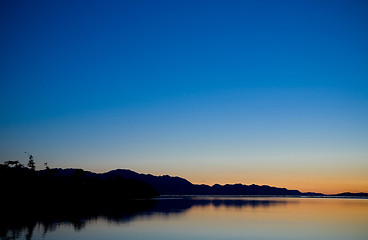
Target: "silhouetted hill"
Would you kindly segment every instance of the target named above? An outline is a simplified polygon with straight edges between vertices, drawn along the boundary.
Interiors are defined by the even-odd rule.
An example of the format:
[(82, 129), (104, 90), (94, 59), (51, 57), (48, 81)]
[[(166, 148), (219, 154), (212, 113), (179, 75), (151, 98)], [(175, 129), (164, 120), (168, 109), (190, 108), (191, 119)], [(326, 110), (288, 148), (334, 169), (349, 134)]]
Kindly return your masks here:
[(324, 196), (320, 193), (303, 193), (297, 190), (289, 190), (285, 188), (278, 188), (265, 185), (261, 186), (257, 185), (229, 184), (223, 185), (216, 184), (212, 186), (193, 184), (184, 178), (176, 177), (172, 177), (167, 175), (161, 176), (154, 176), (150, 174), (140, 174), (130, 170), (122, 169), (117, 169), (106, 173), (98, 174), (102, 178), (114, 176), (120, 176), (124, 178), (129, 178), (142, 181), (152, 186), (162, 195), (275, 195), (306, 196)]
[[(124, 179), (131, 179), (143, 182), (154, 187), (160, 195), (286, 195), (297, 196), (301, 195), (312, 196), (321, 196), (324, 194), (316, 193), (303, 193), (297, 190), (289, 190), (285, 188), (278, 188), (265, 185), (261, 186), (257, 185), (229, 184), (223, 185), (216, 184), (212, 186), (201, 184), (203, 185), (194, 184), (183, 178), (177, 177), (173, 177), (166, 175), (160, 176), (156, 176), (149, 174), (142, 174), (126, 169), (117, 169), (104, 173), (95, 173), (87, 171), (83, 171), (85, 177), (96, 178), (103, 180), (110, 179), (118, 176)], [(82, 171), (77, 169), (52, 169), (54, 177), (70, 177), (76, 174), (76, 171)], [(42, 176), (46, 175), (47, 170), (42, 170), (37, 173)]]
[[(156, 176), (149, 174), (141, 174), (128, 169), (118, 169), (103, 173), (95, 173), (84, 170), (84, 174), (89, 177), (96, 177), (100, 179), (109, 179), (118, 176), (127, 179), (131, 179), (144, 182), (155, 188), (160, 195), (264, 195), (276, 195), (283, 196), (281, 195), (298, 196), (324, 196), (323, 194), (310, 192), (306, 193), (303, 193), (297, 190), (289, 190), (285, 188), (281, 188), (264, 185), (260, 186), (258, 185), (230, 184), (222, 185), (216, 184), (212, 186), (201, 184), (194, 184), (183, 178), (177, 176), (173, 177), (168, 175)], [(54, 175), (60, 177), (68, 177), (73, 175), (77, 169), (51, 169), (54, 171)], [(46, 170), (43, 170), (38, 173), (43, 175)]]
[(128, 178), (136, 180), (142, 181), (152, 186), (162, 195), (186, 194), (194, 194), (192, 190), (193, 186), (194, 185), (187, 180), (179, 177), (172, 177), (167, 175), (159, 176), (154, 176), (150, 174), (139, 174), (130, 170), (116, 169), (118, 170), (113, 170), (106, 173), (100, 174), (100, 177), (105, 178), (107, 177), (118, 176), (125, 178)]
[[(117, 169), (104, 173), (95, 173), (88, 171), (83, 171), (86, 177), (95, 177), (101, 179), (110, 179), (117, 176), (127, 179), (131, 179), (143, 182), (155, 188), (160, 195), (263, 195), (261, 196), (269, 195), (284, 196), (282, 195), (295, 196), (300, 196), (317, 197), (322, 196), (345, 197), (368, 197), (368, 193), (352, 193), (348, 192), (330, 195), (325, 195), (321, 193), (309, 192), (301, 192), (298, 190), (292, 190), (264, 185), (260, 186), (260, 185), (229, 184), (223, 185), (216, 184), (212, 186), (201, 184), (194, 184), (183, 178), (177, 176), (173, 177), (168, 175), (159, 176), (155, 176), (151, 174), (141, 174), (128, 169)], [(80, 169), (51, 169), (55, 172), (53, 174), (58, 177), (69, 177), (74, 175), (76, 171), (80, 171)], [(44, 175), (47, 170), (38, 171), (40, 175)]]
[[(104, 180), (118, 176), (127, 179), (131, 179), (143, 182), (155, 188), (160, 195), (264, 195), (278, 195), (318, 197), (321, 196), (344, 197), (368, 197), (368, 193), (352, 193), (348, 192), (329, 195), (325, 195), (321, 193), (309, 192), (301, 192), (298, 190), (291, 190), (284, 188), (273, 187), (266, 185), (258, 185), (230, 184), (222, 185), (216, 184), (212, 186), (201, 184), (194, 184), (183, 178), (177, 176), (173, 177), (168, 175), (159, 176), (155, 176), (151, 174), (141, 174), (128, 169), (118, 169), (103, 173), (95, 173), (88, 171), (84, 171), (80, 169), (52, 169), (54, 177), (69, 177), (75, 175), (77, 171), (83, 171), (84, 177), (96, 178)], [(42, 176), (48, 171), (42, 170), (37, 173)]]
[(341, 193), (332, 195), (329, 196), (345, 197), (361, 197), (368, 198), (368, 193), (364, 193), (362, 192), (358, 193), (344, 192), (345, 193)]

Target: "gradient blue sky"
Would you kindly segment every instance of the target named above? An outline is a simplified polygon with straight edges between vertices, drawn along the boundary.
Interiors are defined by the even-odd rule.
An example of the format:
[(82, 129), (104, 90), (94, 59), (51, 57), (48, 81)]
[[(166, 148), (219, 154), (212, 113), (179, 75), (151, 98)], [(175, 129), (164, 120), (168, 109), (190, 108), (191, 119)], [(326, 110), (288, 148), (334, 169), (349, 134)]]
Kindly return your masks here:
[(246, 183), (267, 184), (310, 191), (334, 192), (339, 191), (368, 191), (368, 1), (358, 1), (162, 1), (0, 1), (0, 161), (13, 160), (27, 161), (26, 151), (33, 153), (39, 169), (45, 161), (52, 167), (77, 167), (100, 172), (118, 168), (127, 168), (144, 173), (179, 175), (195, 183)]

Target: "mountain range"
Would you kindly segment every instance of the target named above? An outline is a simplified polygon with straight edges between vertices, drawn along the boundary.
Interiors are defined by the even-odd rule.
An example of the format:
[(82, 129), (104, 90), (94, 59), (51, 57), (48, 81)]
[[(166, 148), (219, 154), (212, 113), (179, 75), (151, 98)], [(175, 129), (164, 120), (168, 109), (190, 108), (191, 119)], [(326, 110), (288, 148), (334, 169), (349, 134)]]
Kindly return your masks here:
[[(261, 185), (228, 184), (224, 185), (216, 184), (211, 186), (203, 184), (194, 184), (187, 180), (181, 177), (165, 175), (161, 176), (156, 176), (149, 174), (142, 174), (126, 169), (118, 169), (103, 173), (95, 173), (88, 171), (84, 171), (84, 177), (96, 177), (102, 179), (108, 179), (116, 177), (122, 177), (122, 178), (138, 180), (153, 186), (160, 195), (258, 195), (299, 196), (327, 196), (322, 193), (308, 192), (302, 192), (298, 190), (291, 190), (284, 188), (274, 187), (266, 185)], [(53, 169), (55, 175), (64, 176), (70, 176), (74, 174), (77, 169)], [(347, 192), (328, 196), (345, 197), (351, 196), (356, 197), (368, 197), (368, 193), (351, 193)], [(41, 170), (40, 174), (46, 170)]]

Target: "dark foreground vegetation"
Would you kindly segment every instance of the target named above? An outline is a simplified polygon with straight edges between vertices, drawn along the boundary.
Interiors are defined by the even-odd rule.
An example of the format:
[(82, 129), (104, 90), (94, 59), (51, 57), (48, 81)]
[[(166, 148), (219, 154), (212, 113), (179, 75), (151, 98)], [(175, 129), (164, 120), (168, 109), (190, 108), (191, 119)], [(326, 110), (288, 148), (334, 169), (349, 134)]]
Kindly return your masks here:
[(106, 203), (111, 204), (129, 199), (146, 198), (150, 198), (158, 196), (157, 191), (151, 186), (141, 181), (137, 180), (124, 178), (120, 176), (113, 176), (105, 178), (100, 178), (80, 169), (74, 169), (67, 175), (61, 175), (59, 169), (49, 169), (37, 171), (27, 168), (10, 167), (6, 165), (0, 165), (0, 185), (2, 201), (9, 206), (18, 206), (18, 204), (26, 204), (30, 207), (35, 206), (76, 206), (78, 205), (89, 206), (101, 205)]

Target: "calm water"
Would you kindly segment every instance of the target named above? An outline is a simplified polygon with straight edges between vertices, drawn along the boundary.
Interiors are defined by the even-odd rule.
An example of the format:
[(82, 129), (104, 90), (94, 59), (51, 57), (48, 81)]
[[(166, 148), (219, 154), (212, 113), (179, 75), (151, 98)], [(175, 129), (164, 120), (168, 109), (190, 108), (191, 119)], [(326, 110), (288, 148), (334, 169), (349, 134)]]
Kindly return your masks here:
[(81, 217), (70, 219), (50, 222), (40, 221), (31, 228), (26, 226), (6, 230), (7, 237), (3, 235), (2, 239), (51, 239), (55, 240), (68, 239), (78, 239), (82, 240), (93, 239), (188, 239), (274, 239), (299, 239), (368, 240), (368, 199), (334, 199), (284, 198), (208, 197), (197, 197), (195, 198), (182, 198), (158, 199), (143, 211), (117, 214), (113, 213), (91, 217)]

